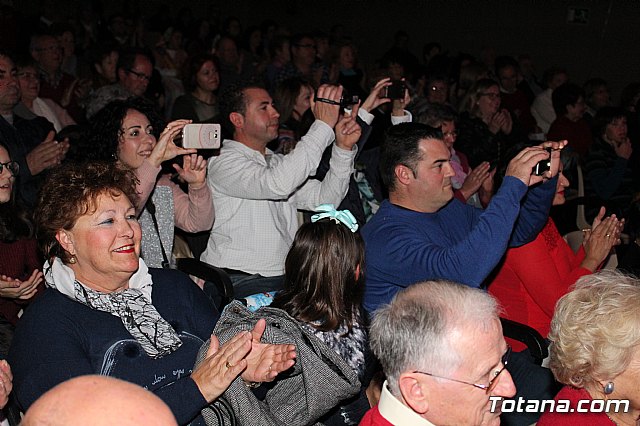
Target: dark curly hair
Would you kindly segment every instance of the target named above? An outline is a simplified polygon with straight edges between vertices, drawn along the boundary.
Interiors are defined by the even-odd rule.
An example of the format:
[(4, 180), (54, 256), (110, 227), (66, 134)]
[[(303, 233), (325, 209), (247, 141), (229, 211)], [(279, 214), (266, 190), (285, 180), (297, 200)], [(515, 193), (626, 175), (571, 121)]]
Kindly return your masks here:
[(83, 153), (86, 159), (92, 161), (115, 161), (117, 157), (119, 143), (122, 133), (122, 125), (128, 111), (135, 110), (145, 115), (153, 128), (153, 133), (157, 140), (164, 127), (165, 123), (153, 104), (142, 98), (135, 97), (124, 100), (120, 100), (112, 101), (93, 116), (86, 133), (85, 138), (79, 142), (79, 152)]
[(70, 257), (69, 253), (63, 249), (56, 238), (56, 233), (61, 230), (67, 230), (73, 228), (78, 218), (86, 214), (91, 214), (96, 208), (96, 201), (100, 195), (107, 194), (114, 196), (125, 195), (135, 206), (137, 199), (136, 185), (137, 180), (133, 172), (118, 165), (113, 162), (96, 162), (76, 163), (70, 162), (52, 171), (42, 188), (39, 195), (39, 201), (35, 211), (34, 218), (36, 225), (36, 234), (40, 248), (48, 261), (59, 256), (66, 264)]
[[(282, 309), (296, 319), (309, 323), (320, 322), (314, 327), (323, 331), (334, 330), (344, 323), (350, 330), (355, 319), (354, 314), (361, 304), (364, 280), (364, 244), (359, 234), (353, 233), (346, 227), (330, 219), (323, 219), (314, 223), (306, 223), (299, 228), (285, 262), (285, 272), (284, 289), (276, 294), (272, 306)], [(356, 277), (356, 268), (361, 267), (361, 273)]]

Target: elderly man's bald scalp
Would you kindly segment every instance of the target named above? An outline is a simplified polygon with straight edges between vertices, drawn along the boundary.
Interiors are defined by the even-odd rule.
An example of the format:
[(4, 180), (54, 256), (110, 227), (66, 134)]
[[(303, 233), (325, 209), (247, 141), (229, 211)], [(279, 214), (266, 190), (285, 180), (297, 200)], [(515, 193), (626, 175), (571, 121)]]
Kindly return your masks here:
[(117, 379), (104, 376), (90, 375), (77, 377), (57, 385), (39, 398), (28, 410), (22, 422), (22, 426), (78, 426), (90, 424), (96, 426), (118, 425), (125, 426), (151, 425), (158, 426), (174, 426), (178, 424), (169, 408), (159, 397), (137, 385)]

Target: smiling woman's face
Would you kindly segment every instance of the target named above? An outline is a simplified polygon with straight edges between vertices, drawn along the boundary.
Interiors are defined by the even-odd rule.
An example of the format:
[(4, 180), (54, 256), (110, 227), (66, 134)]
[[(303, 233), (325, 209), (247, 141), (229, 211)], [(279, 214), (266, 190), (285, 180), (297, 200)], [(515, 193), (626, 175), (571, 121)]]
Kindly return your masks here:
[(134, 207), (128, 198), (121, 193), (113, 195), (107, 192), (98, 196), (95, 202), (95, 210), (90, 209), (88, 213), (79, 217), (71, 230), (59, 230), (56, 237), (64, 249), (76, 258), (76, 262), (68, 264), (80, 282), (90, 288), (105, 293), (109, 293), (127, 288), (129, 279), (138, 270), (141, 238), (141, 230)]
[(122, 124), (117, 156), (119, 161), (127, 167), (133, 170), (138, 169), (146, 158), (148, 158), (156, 144), (156, 139), (153, 133), (153, 128), (150, 123), (148, 118), (142, 113), (136, 110), (129, 110), (123, 120)]

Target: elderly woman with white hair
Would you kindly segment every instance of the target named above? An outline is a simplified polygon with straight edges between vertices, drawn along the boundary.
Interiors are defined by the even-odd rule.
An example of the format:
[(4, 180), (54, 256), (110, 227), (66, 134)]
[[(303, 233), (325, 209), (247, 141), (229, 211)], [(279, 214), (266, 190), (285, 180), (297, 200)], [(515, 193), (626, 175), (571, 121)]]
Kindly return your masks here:
[(538, 422), (538, 426), (561, 425), (589, 425), (593, 426), (636, 425), (640, 414), (640, 301), (640, 279), (613, 271), (603, 271), (596, 274), (585, 276), (578, 280), (573, 290), (559, 300), (551, 326), (550, 367), (558, 381), (566, 385), (556, 397), (556, 401), (568, 400), (570, 405), (566, 413), (552, 412), (545, 413)]

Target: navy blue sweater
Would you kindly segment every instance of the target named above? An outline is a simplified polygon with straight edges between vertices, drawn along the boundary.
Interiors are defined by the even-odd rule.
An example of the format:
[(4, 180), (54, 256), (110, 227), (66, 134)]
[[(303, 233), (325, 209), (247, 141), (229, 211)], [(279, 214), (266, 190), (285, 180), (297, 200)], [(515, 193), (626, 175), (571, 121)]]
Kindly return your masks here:
[(14, 375), (14, 391), (20, 405), (25, 411), (42, 394), (59, 383), (76, 376), (91, 374), (107, 375), (138, 384), (152, 391), (168, 404), (180, 424), (185, 424), (198, 415), (206, 402), (190, 375), (200, 346), (210, 337), (218, 318), (218, 313), (201, 290), (183, 273), (171, 270), (149, 269), (153, 279), (152, 301), (155, 307), (162, 317), (170, 323), (178, 333), (183, 344), (177, 351), (159, 359), (151, 359), (127, 331), (118, 317), (105, 312), (98, 311), (72, 300), (56, 290), (48, 289), (28, 308), (18, 325), (8, 358)]
[(546, 222), (556, 188), (557, 178), (530, 189), (515, 177), (506, 177), (486, 210), (481, 210), (453, 199), (444, 207), (435, 213), (421, 213), (396, 206), (385, 200), (372, 220), (364, 226), (362, 232), (366, 249), (366, 285), (363, 305), (370, 314), (382, 304), (388, 303), (399, 290), (417, 282), (433, 279), (447, 279), (478, 288), (503, 256), (508, 246), (520, 246), (534, 239)]

